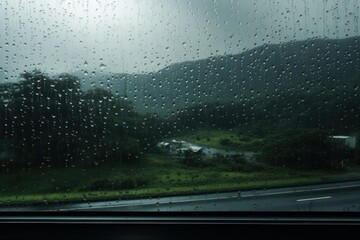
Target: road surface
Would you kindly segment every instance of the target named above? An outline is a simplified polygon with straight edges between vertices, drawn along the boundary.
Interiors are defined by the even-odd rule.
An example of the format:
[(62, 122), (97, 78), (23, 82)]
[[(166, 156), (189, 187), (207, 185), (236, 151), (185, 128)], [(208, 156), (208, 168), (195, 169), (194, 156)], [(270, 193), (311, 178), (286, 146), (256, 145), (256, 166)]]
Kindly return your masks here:
[(356, 211), (360, 211), (360, 181), (351, 181), (353, 182), (334, 183), (317, 185), (294, 187), (281, 188), (239, 192), (232, 192), (186, 196), (131, 200), (109, 201), (83, 203), (65, 204), (42, 206), (33, 206), (1, 207), (0, 211), (157, 211), (258, 211)]

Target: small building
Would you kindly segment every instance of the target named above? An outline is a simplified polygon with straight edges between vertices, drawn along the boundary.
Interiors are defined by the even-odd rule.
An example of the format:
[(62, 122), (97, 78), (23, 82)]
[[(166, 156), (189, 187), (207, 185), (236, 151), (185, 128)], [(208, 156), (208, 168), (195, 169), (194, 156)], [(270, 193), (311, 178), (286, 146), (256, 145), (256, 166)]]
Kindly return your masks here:
[(157, 145), (158, 148), (163, 151), (169, 151), (170, 149), (170, 143), (164, 142), (159, 142)]
[(330, 137), (338, 141), (342, 142), (347, 146), (353, 149), (355, 149), (357, 145), (357, 138), (354, 136), (332, 136)]
[(191, 151), (191, 152), (199, 154), (203, 154), (202, 153), (203, 148), (201, 147), (194, 146), (190, 146), (190, 147), (181, 148), (179, 149), (181, 153), (183, 153), (187, 151)]
[(167, 153), (174, 155), (183, 155), (186, 151), (190, 151), (194, 153), (202, 154), (203, 147), (196, 146), (192, 144), (185, 141), (177, 140), (171, 140), (171, 142), (159, 142), (157, 145), (160, 150)]

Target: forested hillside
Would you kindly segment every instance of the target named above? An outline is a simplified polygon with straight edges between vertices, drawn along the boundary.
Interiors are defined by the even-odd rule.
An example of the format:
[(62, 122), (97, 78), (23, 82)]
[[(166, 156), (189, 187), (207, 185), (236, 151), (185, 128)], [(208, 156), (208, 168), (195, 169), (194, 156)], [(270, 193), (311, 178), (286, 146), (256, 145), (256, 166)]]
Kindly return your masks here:
[(82, 80), (82, 88), (87, 89), (94, 87), (108, 88), (115, 94), (128, 97), (134, 104), (138, 111), (155, 113), (164, 115), (172, 113), (184, 108), (199, 104), (213, 102), (241, 102), (256, 98), (263, 99), (275, 98), (282, 94), (287, 95), (294, 93), (326, 95), (330, 98), (339, 97), (346, 91), (352, 94), (357, 91), (359, 82), (360, 48), (359, 37), (344, 39), (317, 39), (291, 42), (275, 45), (263, 45), (236, 55), (218, 56), (206, 59), (173, 64), (157, 72), (145, 74), (113, 74), (97, 73), (86, 75), (80, 72), (74, 74)]

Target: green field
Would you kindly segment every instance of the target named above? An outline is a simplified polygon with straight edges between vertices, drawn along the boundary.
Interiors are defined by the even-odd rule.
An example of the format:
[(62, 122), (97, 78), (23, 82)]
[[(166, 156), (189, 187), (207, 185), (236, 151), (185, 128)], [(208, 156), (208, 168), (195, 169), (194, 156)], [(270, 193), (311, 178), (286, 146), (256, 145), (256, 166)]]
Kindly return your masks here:
[[(191, 142), (197, 144), (210, 147), (228, 149), (246, 150), (249, 151), (257, 150), (260, 145), (261, 145), (262, 139), (251, 137), (238, 135), (236, 132), (220, 130), (207, 129), (205, 130), (200, 130), (192, 132), (179, 136), (179, 139)], [(229, 144), (221, 144), (222, 140), (224, 142), (225, 139)]]
[(140, 198), (164, 196), (183, 194), (192, 194), (208, 192), (215, 192), (233, 190), (242, 190), (317, 183), (333, 181), (346, 180), (350, 177), (344, 177), (344, 172), (306, 171), (299, 171), (270, 167), (260, 171), (238, 172), (229, 170), (223, 167), (208, 167), (198, 168), (183, 166), (177, 159), (161, 155), (148, 155), (145, 163), (132, 167), (119, 165), (111, 167), (88, 168), (80, 169), (75, 168), (57, 169), (37, 169), (4, 173), (0, 174), (0, 204), (47, 202), (82, 201), (113, 199)]

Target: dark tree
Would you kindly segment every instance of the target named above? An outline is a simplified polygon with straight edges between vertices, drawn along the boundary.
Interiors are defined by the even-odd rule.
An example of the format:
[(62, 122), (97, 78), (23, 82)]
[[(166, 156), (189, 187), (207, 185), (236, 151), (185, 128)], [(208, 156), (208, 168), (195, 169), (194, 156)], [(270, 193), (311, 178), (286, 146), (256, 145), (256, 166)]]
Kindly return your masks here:
[(78, 78), (67, 74), (61, 74), (58, 78), (53, 78), (37, 70), (22, 73), (20, 82), (0, 85), (0, 128), (2, 145), (8, 151), (2, 150), (2, 158), (7, 158), (6, 165), (19, 166), (56, 166), (65, 167), (78, 164), (95, 165), (118, 162), (134, 163), (141, 160), (143, 139), (138, 140), (141, 135), (137, 133), (137, 129), (141, 130), (143, 117), (136, 113), (132, 105), (129, 101), (114, 96), (111, 92), (100, 89), (94, 89), (84, 93), (80, 88), (80, 82)]
[(265, 140), (265, 144), (259, 157), (259, 159), (273, 165), (297, 169), (333, 169), (340, 168), (342, 160), (353, 158), (352, 151), (345, 146), (332, 140), (327, 132), (319, 129), (295, 129), (282, 132), (281, 134), (273, 135)]

